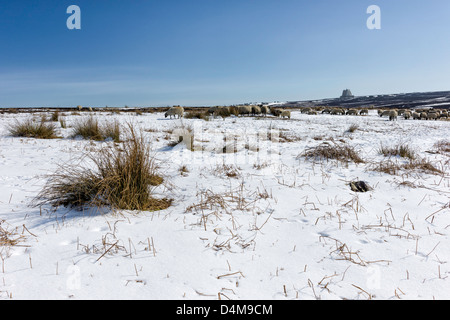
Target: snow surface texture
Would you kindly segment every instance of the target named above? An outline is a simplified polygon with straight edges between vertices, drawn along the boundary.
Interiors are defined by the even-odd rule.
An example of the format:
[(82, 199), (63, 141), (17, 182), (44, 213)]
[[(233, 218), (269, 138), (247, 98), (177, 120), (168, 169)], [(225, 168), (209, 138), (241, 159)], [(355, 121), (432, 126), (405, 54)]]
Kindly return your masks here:
[[(58, 164), (75, 161), (85, 152), (108, 146), (113, 142), (95, 142), (70, 138), (72, 121), (89, 114), (76, 115), (66, 114), (67, 129), (58, 128), (61, 139), (47, 140), (9, 137), (6, 124), (33, 116), (29, 114), (0, 114), (0, 215), (1, 227), (14, 233), (21, 240), (17, 245), (0, 247), (0, 297), (6, 299), (306, 299), (450, 299), (450, 264), (449, 153), (437, 152), (434, 143), (450, 138), (450, 122), (402, 120), (391, 122), (371, 111), (369, 116), (306, 115), (293, 110), (291, 120), (251, 117), (203, 120), (193, 119), (169, 120), (161, 113), (146, 113), (142, 115), (93, 113), (101, 121), (119, 120), (123, 124), (128, 121), (145, 130), (168, 184), (156, 188), (159, 195), (175, 199), (171, 207), (161, 212), (103, 212), (31, 207), (30, 203), (46, 183), (44, 175), (57, 171)], [(433, 174), (414, 169), (402, 170), (394, 175), (372, 170), (375, 164), (389, 159), (378, 153), (380, 146), (394, 146), (400, 144), (408, 145), (445, 173)], [(365, 162), (359, 164), (303, 158), (303, 151), (324, 143), (344, 143), (356, 149)], [(195, 129), (193, 152), (182, 144), (169, 148), (170, 131), (182, 124)], [(360, 180), (367, 182), (374, 189), (365, 193), (352, 192), (348, 183)], [(223, 154), (223, 147), (230, 142), (237, 149)], [(401, 164), (408, 160), (392, 156), (391, 161)], [(346, 132), (353, 123), (357, 125), (355, 132)]]

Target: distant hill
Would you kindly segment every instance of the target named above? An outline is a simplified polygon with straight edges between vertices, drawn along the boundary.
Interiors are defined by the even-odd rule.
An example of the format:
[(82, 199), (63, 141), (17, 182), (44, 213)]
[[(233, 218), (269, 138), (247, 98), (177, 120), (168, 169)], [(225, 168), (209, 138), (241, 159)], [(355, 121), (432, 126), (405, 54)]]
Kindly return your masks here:
[(357, 96), (350, 99), (343, 100), (340, 98), (322, 99), (318, 100), (300, 101), (291, 101), (283, 104), (284, 107), (320, 106), (339, 106), (351, 108), (352, 107), (368, 107), (373, 106), (377, 108), (425, 108), (430, 107), (437, 108), (450, 109), (450, 91), (444, 91), (440, 92), (426, 92), (408, 93), (367, 96)]

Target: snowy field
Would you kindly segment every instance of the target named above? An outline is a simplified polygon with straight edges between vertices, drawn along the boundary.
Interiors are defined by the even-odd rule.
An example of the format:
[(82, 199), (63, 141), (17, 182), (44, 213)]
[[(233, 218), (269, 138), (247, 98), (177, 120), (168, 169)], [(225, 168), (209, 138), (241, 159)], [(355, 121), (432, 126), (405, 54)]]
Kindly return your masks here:
[[(142, 129), (152, 148), (166, 182), (156, 189), (157, 195), (173, 199), (172, 207), (158, 212), (115, 212), (92, 210), (81, 211), (30, 206), (46, 182), (45, 175), (56, 171), (59, 164), (76, 162), (84, 153), (111, 146), (113, 142), (98, 142), (71, 138), (71, 123), (91, 114), (72, 115), (69, 111), (63, 116), (68, 127), (64, 129), (56, 122), (61, 138), (49, 140), (13, 137), (8, 134), (7, 125), (34, 115), (30, 114), (0, 114), (0, 226), (19, 242), (14, 246), (0, 246), (0, 299), (233, 299), (450, 299), (450, 151), (435, 145), (450, 140), (450, 121), (399, 120), (394, 122), (378, 117), (375, 110), (367, 116), (307, 115), (293, 110), (291, 119), (236, 117), (206, 121), (197, 119), (165, 119), (162, 113), (122, 114), (93, 113), (100, 123), (117, 119), (123, 125), (129, 122)], [(303, 153), (321, 145), (347, 145), (357, 151), (363, 162), (359, 163), (303, 157)], [(404, 166), (411, 160), (397, 156), (388, 157), (379, 153), (380, 147), (408, 146), (420, 161), (434, 165), (435, 173), (420, 166)], [(170, 147), (170, 140), (179, 126), (189, 127), (194, 131), (193, 152), (182, 143)], [(373, 188), (367, 192), (353, 192), (348, 184), (353, 181), (364, 181)], [(377, 169), (384, 166), (398, 166), (394, 173)]]

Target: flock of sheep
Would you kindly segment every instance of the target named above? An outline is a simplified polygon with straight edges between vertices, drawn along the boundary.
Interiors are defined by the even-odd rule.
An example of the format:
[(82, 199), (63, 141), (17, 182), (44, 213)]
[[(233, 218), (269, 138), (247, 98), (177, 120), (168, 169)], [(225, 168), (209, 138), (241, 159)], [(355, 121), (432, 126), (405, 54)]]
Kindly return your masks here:
[[(218, 106), (209, 108), (207, 112), (211, 117), (235, 115), (236, 116), (263, 116), (265, 117), (270, 114), (276, 117), (286, 118), (291, 119), (291, 111), (280, 108), (270, 108), (267, 106), (245, 105), (243, 106)], [(406, 120), (411, 119), (416, 120), (429, 120), (448, 119), (450, 115), (448, 110), (442, 109), (417, 109), (413, 110), (405, 109), (393, 109), (385, 110), (379, 109), (377, 114), (381, 117), (388, 116), (390, 121), (396, 121), (400, 115)], [(351, 108), (347, 109), (339, 107), (304, 107), (299, 109), (302, 114), (315, 115), (321, 114), (342, 115), (369, 115), (369, 108)], [(175, 106), (170, 108), (165, 114), (165, 117), (184, 118), (184, 108), (180, 106)], [(80, 112), (84, 107), (78, 106)], [(91, 106), (88, 111), (92, 111)]]
[(428, 120), (447, 119), (449, 115), (447, 110), (435, 109), (418, 109), (413, 111), (405, 109), (399, 110), (390, 110), (385, 111), (381, 110), (378, 110), (379, 117), (388, 116), (390, 120), (397, 120), (397, 116), (402, 116), (406, 119), (421, 120)]
[[(291, 115), (291, 111), (278, 108), (270, 108), (267, 106), (254, 106), (247, 105), (243, 106), (219, 107), (213, 107), (208, 109), (208, 114), (214, 117), (220, 116), (226, 114), (228, 115), (233, 114), (236, 116), (267, 116), (267, 114), (272, 114), (273, 116), (290, 119)], [(450, 116), (448, 110), (434, 109), (418, 109), (414, 110), (402, 109), (392, 109), (388, 110), (378, 110), (378, 115), (381, 117), (388, 116), (390, 121), (396, 121), (400, 115), (406, 119), (433, 120), (442, 119), (446, 119)], [(369, 108), (364, 108), (360, 109), (356, 108), (347, 109), (335, 107), (331, 108), (324, 108), (318, 107), (316, 108), (306, 107), (300, 109), (301, 113), (312, 115), (324, 114), (339, 115), (369, 115)], [(172, 117), (182, 118), (184, 114), (184, 107), (176, 106), (171, 108), (165, 113), (165, 117)]]
[[(260, 116), (258, 115), (266, 116), (270, 113), (275, 116), (290, 119), (291, 115), (289, 110), (276, 109), (278, 108), (271, 109), (267, 106), (232, 106), (230, 107), (220, 106), (208, 108), (208, 114), (214, 117), (220, 116), (225, 114), (230, 115), (232, 114), (236, 116)], [(165, 117), (173, 118), (182, 118), (184, 115), (184, 108), (180, 106), (173, 106), (165, 113)]]

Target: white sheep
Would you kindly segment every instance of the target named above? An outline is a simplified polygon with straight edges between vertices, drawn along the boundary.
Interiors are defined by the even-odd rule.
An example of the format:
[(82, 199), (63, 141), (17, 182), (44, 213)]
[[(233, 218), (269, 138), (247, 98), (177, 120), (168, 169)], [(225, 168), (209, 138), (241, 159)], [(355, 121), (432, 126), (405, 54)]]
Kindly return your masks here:
[(420, 113), (416, 112), (412, 112), (412, 116), (413, 120), (419, 119), (420, 121)]
[(168, 115), (170, 118), (171, 119), (173, 115), (174, 117), (178, 116), (178, 118), (182, 118), (184, 114), (184, 108), (179, 106), (174, 106), (176, 107), (172, 107), (165, 113), (165, 117), (166, 119)]
[(394, 110), (392, 110), (391, 112), (390, 110), (389, 117), (389, 121), (393, 121), (397, 120), (398, 114), (398, 112)]
[(364, 115), (362, 114), (367, 115), (369, 114), (369, 110), (367, 109), (361, 109), (359, 113), (360, 115)]
[(283, 111), (281, 109), (277, 108), (273, 108), (272, 110), (271, 108), (271, 114), (275, 116), (275, 117), (279, 117)]
[(258, 106), (253, 106), (251, 107), (252, 111), (252, 115), (257, 115), (261, 114), (261, 108)]
[(252, 107), (250, 106), (239, 106), (239, 115), (250, 115), (252, 112)]
[(262, 106), (261, 108), (261, 112), (265, 117), (269, 112), (270, 114), (270, 108), (267, 106)]
[(389, 110), (385, 110), (387, 111), (384, 111), (378, 115), (380, 115), (380, 117), (389, 116), (391, 111)]
[(429, 112), (427, 116), (427, 120), (433, 119), (436, 120), (438, 119), (440, 114), (436, 112)]
[(403, 115), (406, 120), (411, 118), (412, 115), (410, 111), (405, 111)]
[(303, 114), (307, 113), (306, 114), (311, 111), (312, 111), (312, 108), (308, 107), (301, 109), (301, 113)]
[(291, 112), (287, 110), (285, 110), (281, 112), (280, 116), (283, 118), (287, 117), (288, 118), (290, 119), (291, 115)]

